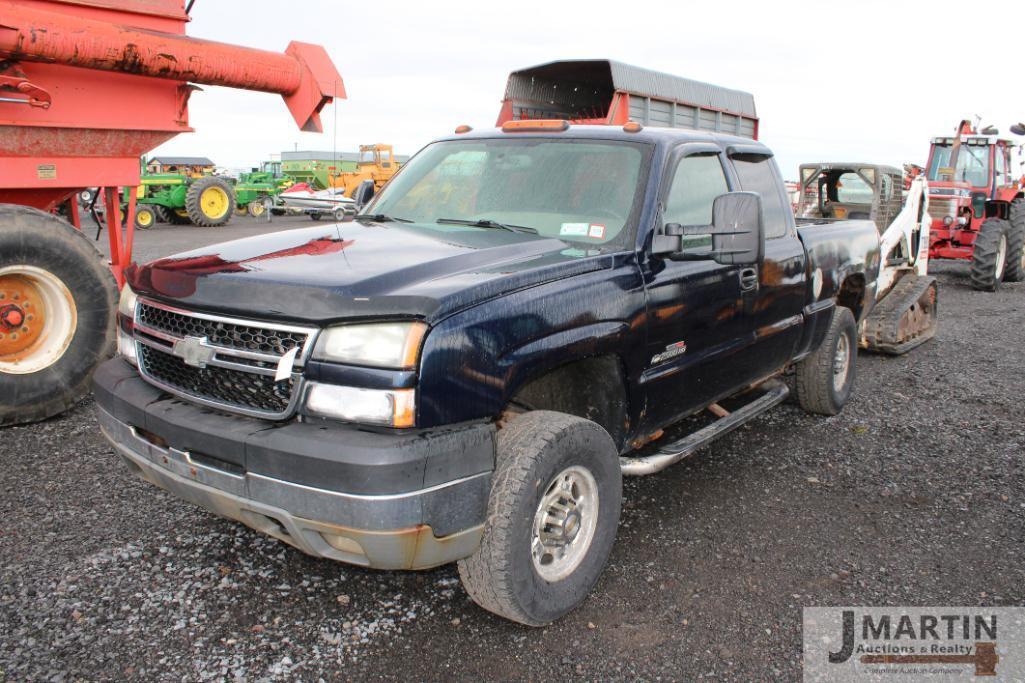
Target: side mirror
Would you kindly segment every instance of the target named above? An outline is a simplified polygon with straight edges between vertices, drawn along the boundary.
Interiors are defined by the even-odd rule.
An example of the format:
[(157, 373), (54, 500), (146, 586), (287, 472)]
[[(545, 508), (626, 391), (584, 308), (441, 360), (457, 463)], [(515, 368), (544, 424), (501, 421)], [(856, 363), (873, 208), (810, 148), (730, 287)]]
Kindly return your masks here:
[(1010, 128), (1010, 132), (1016, 135), (1022, 136), (1025, 135), (1025, 123), (1019, 123), (1013, 124)]
[(357, 210), (361, 209), (373, 198), (376, 189), (374, 180), (370, 179), (366, 179), (359, 184), (353, 193), (352, 198), (356, 204)]
[(764, 259), (764, 229), (761, 197), (759, 193), (738, 191), (721, 195), (713, 201), (713, 242), (712, 253), (715, 260), (719, 263), (733, 265), (760, 264)]
[[(665, 224), (663, 233), (654, 237), (652, 251), (674, 261), (703, 260), (714, 260), (719, 263), (729, 265), (740, 265), (757, 264), (764, 260), (764, 231), (761, 200), (759, 193), (738, 191), (720, 195), (713, 201), (712, 225), (683, 226), (675, 223)], [(687, 236), (706, 236), (711, 236), (711, 249), (702, 251), (682, 249), (682, 237)]]

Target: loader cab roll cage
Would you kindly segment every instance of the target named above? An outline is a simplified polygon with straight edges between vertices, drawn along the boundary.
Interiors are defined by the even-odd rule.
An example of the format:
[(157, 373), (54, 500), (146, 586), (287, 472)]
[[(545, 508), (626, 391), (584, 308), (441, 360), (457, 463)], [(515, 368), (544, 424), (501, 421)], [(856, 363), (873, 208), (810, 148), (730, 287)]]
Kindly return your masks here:
[(903, 172), (895, 167), (862, 163), (823, 163), (819, 164), (804, 164), (800, 166), (800, 196), (796, 215), (797, 219), (813, 219), (817, 221), (860, 219), (873, 221), (882, 235), (903, 207)]

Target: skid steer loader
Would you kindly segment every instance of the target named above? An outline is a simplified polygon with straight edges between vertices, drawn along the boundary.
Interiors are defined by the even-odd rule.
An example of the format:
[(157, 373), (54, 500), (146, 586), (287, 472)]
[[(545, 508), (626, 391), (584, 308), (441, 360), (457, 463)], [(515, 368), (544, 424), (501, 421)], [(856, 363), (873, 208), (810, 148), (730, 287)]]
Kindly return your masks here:
[(875, 290), (875, 306), (862, 324), (860, 331), (860, 346), (872, 351), (894, 355), (905, 353), (934, 337), (937, 325), (937, 279), (928, 275), (929, 232), (931, 219), (928, 213), (928, 184), (924, 177), (916, 177), (905, 183), (904, 173), (895, 167), (861, 163), (812, 163), (800, 165), (800, 194), (796, 215), (798, 224), (820, 223), (835, 220), (863, 219), (873, 221), (879, 230), (882, 260), (877, 282), (865, 284)]

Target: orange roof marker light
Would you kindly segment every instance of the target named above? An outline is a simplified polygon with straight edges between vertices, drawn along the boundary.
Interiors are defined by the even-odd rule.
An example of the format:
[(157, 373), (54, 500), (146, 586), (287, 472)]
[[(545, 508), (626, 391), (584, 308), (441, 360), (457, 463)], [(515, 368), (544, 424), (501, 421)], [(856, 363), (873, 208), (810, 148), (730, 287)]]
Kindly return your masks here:
[(457, 134), (464, 134), (472, 131), (474, 129), (469, 125), (465, 124), (461, 124), (456, 127), (454, 133)]
[(624, 132), (631, 133), (635, 133), (639, 132), (644, 129), (641, 124), (636, 121), (630, 120), (623, 125)]
[(532, 120), (515, 120), (505, 122), (502, 126), (502, 132), (561, 132), (569, 129), (570, 124), (567, 120), (559, 119), (536, 119)]

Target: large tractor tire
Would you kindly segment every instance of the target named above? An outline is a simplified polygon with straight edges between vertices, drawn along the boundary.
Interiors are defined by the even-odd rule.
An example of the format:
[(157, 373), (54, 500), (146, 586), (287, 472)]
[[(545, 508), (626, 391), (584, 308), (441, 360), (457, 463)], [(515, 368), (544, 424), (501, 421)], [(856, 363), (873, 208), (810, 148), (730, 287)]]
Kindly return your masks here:
[(229, 221), (236, 205), (234, 191), (230, 184), (221, 178), (209, 176), (197, 180), (190, 185), (186, 193), (185, 210), (194, 225), (206, 227), (214, 227), (223, 225)]
[(977, 290), (994, 292), (1003, 279), (1008, 261), (1009, 249), (1009, 221), (993, 217), (984, 221), (975, 240), (970, 275), (972, 287)]
[(1017, 199), (1012, 202), (1009, 215), (1008, 248), (1007, 264), (1003, 280), (1010, 282), (1020, 282), (1025, 280), (1025, 199)]
[(113, 355), (115, 348), (115, 314), (119, 295), (114, 279), (104, 261), (83, 234), (55, 216), (27, 207), (0, 204), (0, 426), (36, 421), (66, 411), (87, 393), (93, 372), (97, 365)]
[(170, 223), (176, 225), (189, 225), (193, 223), (187, 211), (183, 209), (169, 209), (165, 211)]
[(148, 205), (155, 213), (158, 222), (167, 223), (172, 222), (169, 214), (171, 213), (165, 206), (154, 204), (152, 205)]

